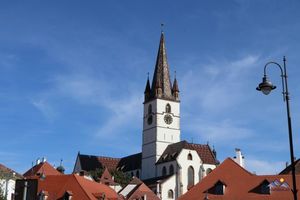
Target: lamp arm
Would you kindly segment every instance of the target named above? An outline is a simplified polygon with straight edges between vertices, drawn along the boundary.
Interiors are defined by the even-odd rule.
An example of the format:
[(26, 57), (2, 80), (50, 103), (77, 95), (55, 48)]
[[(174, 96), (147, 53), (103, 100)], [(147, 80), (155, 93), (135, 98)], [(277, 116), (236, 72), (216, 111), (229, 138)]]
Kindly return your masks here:
[(266, 69), (268, 65), (273, 64), (277, 65), (279, 67), (281, 74), (282, 90), (283, 97), (283, 101), (286, 101), (288, 98), (287, 85), (287, 81), (284, 82), (284, 78), (286, 81), (287, 75), (286, 77), (286, 72), (285, 57), (284, 58), (284, 70), (283, 70), (281, 65), (276, 62), (272, 61), (271, 61), (267, 63), (266, 64), (264, 68), (264, 75), (266, 78), (266, 71), (267, 71)]

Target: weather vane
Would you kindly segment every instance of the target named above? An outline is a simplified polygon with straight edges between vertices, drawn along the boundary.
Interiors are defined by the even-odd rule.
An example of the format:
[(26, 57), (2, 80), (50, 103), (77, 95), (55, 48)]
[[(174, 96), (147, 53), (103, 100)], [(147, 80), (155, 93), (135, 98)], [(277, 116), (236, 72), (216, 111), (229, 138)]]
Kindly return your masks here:
[(161, 23), (161, 32), (163, 32), (164, 23)]

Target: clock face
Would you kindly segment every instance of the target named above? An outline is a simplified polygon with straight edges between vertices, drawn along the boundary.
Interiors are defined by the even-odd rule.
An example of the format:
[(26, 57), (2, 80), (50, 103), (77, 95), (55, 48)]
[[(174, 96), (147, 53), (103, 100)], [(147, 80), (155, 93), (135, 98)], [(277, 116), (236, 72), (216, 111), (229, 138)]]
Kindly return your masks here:
[(150, 117), (149, 115), (147, 121), (148, 125), (151, 125), (153, 120), (153, 118), (151, 114)]
[(164, 120), (166, 124), (171, 124), (173, 121), (173, 119), (171, 115), (167, 114), (164, 116)]

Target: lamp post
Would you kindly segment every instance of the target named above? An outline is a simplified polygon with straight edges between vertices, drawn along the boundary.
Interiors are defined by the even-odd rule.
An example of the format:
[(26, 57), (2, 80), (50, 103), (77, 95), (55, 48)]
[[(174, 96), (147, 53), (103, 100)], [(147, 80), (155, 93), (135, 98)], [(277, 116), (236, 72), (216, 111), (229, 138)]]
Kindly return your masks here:
[(265, 67), (264, 68), (264, 73), (263, 80), (256, 89), (263, 92), (263, 94), (268, 95), (271, 91), (272, 90), (276, 88), (269, 80), (266, 73), (266, 68), (271, 64), (275, 65), (279, 67), (281, 72), (282, 85), (283, 91), (282, 90), (283, 98), (283, 99), (286, 103), (287, 115), (288, 123), (289, 141), (290, 151), (290, 155), (292, 171), (292, 175), (293, 189), (291, 189), (291, 190), (293, 194), (294, 200), (297, 200), (297, 194), (296, 179), (295, 170), (294, 153), (293, 146), (292, 129), (290, 112), (289, 99), (290, 101), (289, 96), (287, 78), (286, 63), (286, 59), (287, 58), (283, 57), (283, 69), (281, 65), (276, 62), (271, 61), (271, 62), (266, 63)]

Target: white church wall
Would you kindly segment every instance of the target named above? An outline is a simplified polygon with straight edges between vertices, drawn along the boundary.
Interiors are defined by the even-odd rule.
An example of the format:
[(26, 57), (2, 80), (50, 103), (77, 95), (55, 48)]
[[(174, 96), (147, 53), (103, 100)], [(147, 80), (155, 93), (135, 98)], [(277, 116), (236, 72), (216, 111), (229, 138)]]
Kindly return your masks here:
[[(169, 200), (176, 199), (176, 174), (174, 174), (174, 175), (170, 177), (162, 183), (161, 184), (161, 199), (164, 200)], [(173, 198), (169, 198), (168, 194), (169, 190), (172, 190), (173, 194)]]
[[(198, 183), (199, 181), (199, 172), (202, 162), (197, 152), (194, 150), (183, 149), (178, 156), (177, 159), (178, 164), (181, 166), (181, 172), (182, 190), (182, 194), (186, 193), (188, 189), (188, 169), (191, 165), (193, 167), (194, 171), (194, 184)], [(191, 154), (192, 156), (192, 160), (188, 160), (188, 154)]]

